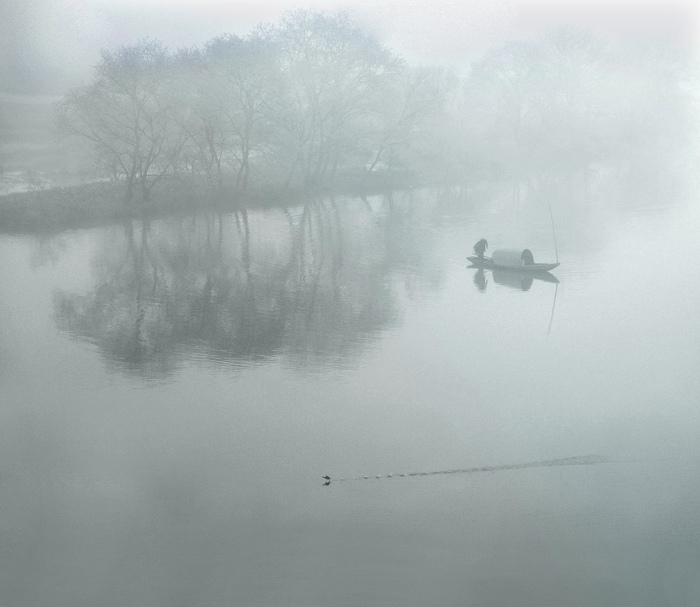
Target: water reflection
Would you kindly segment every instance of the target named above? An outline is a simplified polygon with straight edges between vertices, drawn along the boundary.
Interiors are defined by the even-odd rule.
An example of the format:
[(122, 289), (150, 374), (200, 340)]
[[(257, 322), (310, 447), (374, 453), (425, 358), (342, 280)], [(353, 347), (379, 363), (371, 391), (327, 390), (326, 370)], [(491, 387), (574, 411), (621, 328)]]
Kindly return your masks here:
[[(536, 280), (539, 281), (558, 284), (559, 280), (549, 272), (536, 274), (526, 274), (522, 272), (503, 270), (492, 270), (492, 274), (494, 283), (500, 285), (524, 291), (528, 291)], [(485, 291), (488, 283), (484, 268), (479, 268), (474, 275), (473, 281), (479, 291)]]
[(559, 283), (558, 279), (553, 275), (549, 273), (545, 273), (534, 275), (523, 274), (522, 272), (512, 272), (505, 270), (493, 270), (493, 281), (497, 284), (525, 291), (529, 290), (535, 280), (552, 283)]
[(529, 290), (533, 283), (533, 277), (529, 275), (525, 275), (522, 273), (502, 271), (494, 271), (493, 276), (494, 282), (497, 284), (525, 291)]
[(485, 291), (489, 280), (486, 279), (485, 272), (483, 268), (479, 268), (474, 275), (474, 283), (481, 292)]
[[(33, 240), (0, 238), (3, 285), (0, 314), (3, 419), (0, 463), (4, 524), (15, 539), (0, 550), (0, 585), (6, 604), (40, 604), (59, 587), (65, 604), (100, 603), (101, 596), (126, 596), (131, 603), (278, 605), (292, 595), (298, 604), (432, 604), (511, 605), (594, 605), (698, 605), (700, 514), (696, 362), (698, 358), (698, 282), (685, 280), (699, 254), (697, 205), (677, 212), (560, 222), (563, 294), (556, 300), (556, 284), (533, 284), (526, 295), (480, 274), (484, 293), (464, 266), (464, 256), (481, 233), (545, 250), (551, 236), (548, 215), (523, 204), (521, 221), (497, 205), (458, 212), (445, 200), (437, 214), (398, 196), (393, 200), (310, 202), (306, 208), (129, 225), (69, 234), (55, 266), (52, 255), (32, 256)], [(457, 473), (454, 466), (544, 461), (577, 453), (601, 453), (615, 459), (677, 459), (679, 463), (528, 468), (516, 473)], [(385, 327), (392, 332), (352, 373), (288, 373), (277, 365), (250, 364), (270, 359), (300, 364), (354, 360), (351, 352), (371, 347)], [(398, 471), (440, 471), (446, 474), (321, 486), (321, 474), (386, 473)], [(166, 373), (192, 359), (199, 361), (176, 379), (145, 390), (136, 373)], [(210, 363), (247, 366), (242, 372), (210, 374)], [(649, 289), (648, 277), (664, 276), (664, 289)], [(129, 368), (122, 378), (104, 372)], [(68, 332), (55, 335), (54, 321)]]
[(355, 357), (378, 334), (395, 323), (399, 315), (390, 279), (393, 265), (420, 265), (425, 242), (412, 237), (414, 222), (410, 200), (381, 199), (349, 202), (314, 200), (297, 209), (285, 209), (253, 214), (243, 210), (226, 216), (214, 215), (182, 218), (156, 224), (129, 222), (115, 240), (105, 241), (95, 259), (96, 286), (86, 294), (60, 290), (54, 293), (54, 316), (59, 327), (77, 337), (94, 343), (112, 367), (154, 377), (171, 375), (185, 360), (196, 357), (227, 364), (251, 364), (285, 352), (294, 363), (304, 365), (325, 362), (342, 365)]

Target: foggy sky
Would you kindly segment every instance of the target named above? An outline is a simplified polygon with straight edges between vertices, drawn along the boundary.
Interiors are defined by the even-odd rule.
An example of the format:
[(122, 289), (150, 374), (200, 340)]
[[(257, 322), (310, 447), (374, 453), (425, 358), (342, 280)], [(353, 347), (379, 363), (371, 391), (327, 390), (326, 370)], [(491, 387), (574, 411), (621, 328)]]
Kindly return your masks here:
[(91, 66), (97, 62), (100, 48), (111, 48), (147, 37), (159, 39), (173, 47), (197, 45), (221, 33), (244, 34), (258, 23), (276, 21), (284, 11), (297, 7), (327, 10), (348, 9), (358, 21), (385, 43), (413, 62), (425, 62), (464, 65), (486, 47), (504, 38), (533, 35), (555, 25), (571, 25), (589, 28), (599, 35), (612, 39), (651, 38), (694, 46), (697, 40), (698, 11), (689, 0), (672, 3), (617, 0), (613, 3), (592, 3), (581, 0), (540, 2), (536, 0), (436, 0), (430, 2), (411, 0), (329, 0), (314, 2), (295, 0), (254, 1), (190, 0), (0, 0), (0, 92), (19, 94), (60, 94), (90, 78)]

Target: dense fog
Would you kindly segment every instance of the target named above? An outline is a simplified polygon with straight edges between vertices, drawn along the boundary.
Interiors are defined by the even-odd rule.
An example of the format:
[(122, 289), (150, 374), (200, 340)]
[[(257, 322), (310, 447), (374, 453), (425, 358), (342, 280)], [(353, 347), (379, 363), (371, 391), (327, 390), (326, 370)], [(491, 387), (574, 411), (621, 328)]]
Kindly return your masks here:
[(670, 181), (677, 166), (695, 162), (697, 66), (689, 47), (654, 40), (607, 40), (581, 27), (555, 26), (541, 34), (499, 41), (471, 56), (467, 66), (417, 64), (403, 58), (348, 13), (297, 9), (286, 12), (276, 23), (261, 23), (246, 34), (226, 33), (189, 47), (170, 47), (152, 38), (124, 46), (104, 48), (88, 82), (46, 104), (5, 96), (0, 138), (1, 165), (5, 174), (23, 172), (25, 184), (35, 188), (73, 177), (109, 178), (122, 185), (124, 201), (146, 200), (166, 182), (191, 189), (195, 197), (230, 198), (242, 193), (266, 196), (296, 188), (401, 187), (408, 185), (470, 185), (501, 180), (524, 182), (580, 172), (586, 180), (594, 170), (631, 172), (632, 176), (665, 173)]
[(253, 5), (120, 0), (52, 1), (0, 5), (0, 606), (373, 606), (684, 607), (700, 604), (699, 284), (698, 68), (691, 9), (644, 6), (497, 4), (328, 2), (327, 11), (280, 3)]
[(450, 184), (586, 170), (593, 166), (614, 167), (639, 161), (639, 155), (651, 155), (647, 162), (675, 160), (693, 140), (692, 116), (697, 72), (690, 57), (666, 47), (610, 44), (583, 30), (559, 27), (533, 39), (503, 42), (485, 51), (464, 76), (440, 67), (414, 67), (365, 32), (344, 13), (330, 14), (299, 10), (287, 13), (277, 25), (260, 27), (248, 36), (224, 35), (195, 48), (172, 51), (153, 40), (103, 53), (91, 85), (71, 92), (59, 105), (60, 127), (90, 143), (103, 173), (124, 181), (128, 201), (137, 185), (144, 200), (161, 178), (176, 176), (205, 176), (209, 184), (221, 191), (265, 187), (331, 185), (343, 176), (398, 175), (401, 181)]

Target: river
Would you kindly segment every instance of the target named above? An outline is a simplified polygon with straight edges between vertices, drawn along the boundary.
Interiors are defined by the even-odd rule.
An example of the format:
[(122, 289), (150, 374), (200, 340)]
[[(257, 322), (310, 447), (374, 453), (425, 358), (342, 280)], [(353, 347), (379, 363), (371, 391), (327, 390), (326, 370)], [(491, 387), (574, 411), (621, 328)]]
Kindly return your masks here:
[[(505, 190), (458, 192), (419, 191), (385, 196), (320, 198), (294, 208), (140, 222), (42, 237), (0, 235), (0, 603), (4, 605), (275, 606), (381, 605), (522, 606), (686, 606), (700, 604), (700, 306), (700, 206), (691, 198), (668, 204), (613, 204), (603, 197), (572, 205), (552, 203), (556, 251), (548, 204)], [(466, 257), (481, 236), (494, 247), (528, 247), (538, 261), (560, 260), (549, 281), (469, 269)], [(399, 476), (515, 465), (596, 454), (591, 464)]]

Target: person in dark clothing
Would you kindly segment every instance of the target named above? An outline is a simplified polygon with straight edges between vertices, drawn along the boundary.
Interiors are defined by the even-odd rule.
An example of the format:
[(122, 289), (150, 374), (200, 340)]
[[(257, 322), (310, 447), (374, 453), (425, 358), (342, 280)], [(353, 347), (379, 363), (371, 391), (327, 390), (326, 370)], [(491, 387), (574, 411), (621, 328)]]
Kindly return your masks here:
[(488, 248), (488, 243), (486, 239), (482, 238), (474, 245), (473, 249), (478, 258), (483, 259), (485, 250)]

